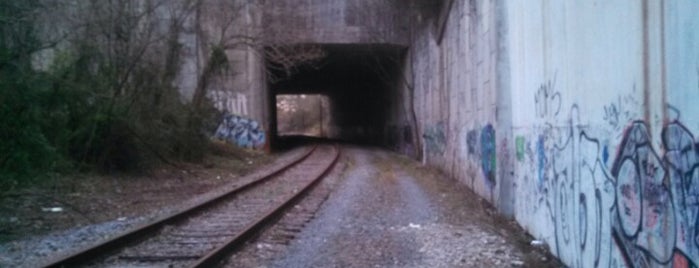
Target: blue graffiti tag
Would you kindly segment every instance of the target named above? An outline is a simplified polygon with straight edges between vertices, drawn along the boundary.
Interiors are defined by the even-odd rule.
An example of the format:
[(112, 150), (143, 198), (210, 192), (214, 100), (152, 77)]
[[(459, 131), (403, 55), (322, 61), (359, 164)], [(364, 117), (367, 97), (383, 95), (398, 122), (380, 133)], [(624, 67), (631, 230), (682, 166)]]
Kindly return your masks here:
[(243, 148), (261, 148), (265, 143), (266, 138), (264, 130), (262, 130), (258, 122), (251, 119), (245, 118), (236, 115), (226, 114), (219, 125), (215, 133), (214, 137), (236, 145)]
[(446, 142), (445, 125), (442, 121), (432, 127), (427, 129), (423, 135), (426, 142), (427, 151), (430, 153), (439, 154), (443, 154), (445, 150), (446, 146)]
[(496, 150), (495, 131), (492, 125), (488, 124), (482, 129), (481, 134), (481, 165), (483, 174), (485, 178), (486, 182), (492, 189), (496, 184), (495, 176), (496, 168)]

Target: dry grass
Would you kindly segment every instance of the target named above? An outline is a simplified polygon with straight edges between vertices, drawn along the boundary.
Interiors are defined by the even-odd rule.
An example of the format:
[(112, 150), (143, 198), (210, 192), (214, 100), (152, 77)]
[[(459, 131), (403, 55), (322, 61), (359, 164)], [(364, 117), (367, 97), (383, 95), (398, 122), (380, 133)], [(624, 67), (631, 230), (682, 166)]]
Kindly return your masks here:
[[(219, 185), (236, 179), (254, 169), (272, 161), (275, 157), (260, 152), (238, 149), (223, 143), (214, 142), (210, 152), (201, 164), (185, 163), (175, 163), (178, 165), (161, 165), (143, 174), (81, 174), (58, 176), (15, 192), (0, 196), (0, 243), (35, 235), (39, 235), (54, 231), (126, 217), (133, 217), (150, 213), (214, 189)], [(51, 212), (45, 210), (56, 207), (62, 208), (63, 212)]]

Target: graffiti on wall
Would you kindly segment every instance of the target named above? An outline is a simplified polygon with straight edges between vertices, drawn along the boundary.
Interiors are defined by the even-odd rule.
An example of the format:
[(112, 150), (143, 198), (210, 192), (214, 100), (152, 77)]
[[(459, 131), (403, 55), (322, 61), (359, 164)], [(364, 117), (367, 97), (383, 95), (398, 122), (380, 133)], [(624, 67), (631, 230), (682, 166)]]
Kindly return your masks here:
[(469, 166), (465, 170), (467, 178), (470, 178), (470, 186), (475, 187), (476, 178), (479, 178), (481, 173), (480, 170), (480, 164), (477, 160), (478, 154), (480, 153), (479, 144), (479, 134), (480, 129), (470, 129), (466, 126), (463, 130), (466, 134), (464, 138), (466, 151), (467, 155), (470, 156), (469, 160), (465, 164)]
[(536, 147), (537, 165), (537, 169), (538, 187), (540, 190), (543, 188), (546, 177), (546, 169), (547, 163), (546, 154), (545, 141), (546, 139), (544, 135), (540, 135), (537, 140)]
[(553, 79), (546, 82), (540, 85), (534, 97), (535, 99), (535, 109), (537, 117), (544, 118), (550, 116), (557, 116), (561, 109), (562, 101), (560, 92), (555, 90), (556, 82), (555, 75)]
[[(612, 173), (616, 179), (616, 185), (615, 189), (617, 198), (616, 204), (618, 220), (614, 227), (614, 235), (615, 241), (622, 251), (626, 263), (635, 266), (641, 265), (649, 266), (646, 256), (653, 258), (658, 262), (665, 263), (669, 261), (672, 255), (672, 248), (669, 237), (664, 237), (669, 233), (675, 234), (674, 216), (671, 210), (670, 194), (669, 187), (665, 185), (666, 173), (661, 164), (661, 160), (652, 147), (651, 140), (647, 128), (643, 122), (634, 122), (626, 131), (617, 156), (612, 168)], [(636, 247), (644, 250), (646, 254), (634, 251)]]
[(467, 141), (467, 150), (469, 155), (475, 155), (478, 150), (478, 130), (471, 130), (467, 132), (466, 143)]
[(564, 125), (558, 128), (549, 125), (537, 139), (536, 150), (537, 181), (535, 194), (539, 195), (537, 207), (545, 210), (554, 226), (554, 244), (552, 248), (560, 258), (566, 260), (576, 267), (608, 267), (611, 262), (611, 227), (610, 212), (613, 201), (612, 182), (599, 157), (601, 150), (600, 142), (588, 134), (579, 122), (578, 106), (572, 105), (568, 119)]
[(537, 166), (539, 179), (536, 194), (540, 196), (541, 203), (538, 209), (544, 208), (555, 228), (553, 249), (560, 258), (575, 267), (647, 267), (651, 266), (695, 267), (699, 262), (699, 152), (699, 147), (690, 131), (678, 120), (667, 123), (662, 130), (659, 144), (664, 150), (664, 155), (657, 152), (645, 121), (633, 121), (625, 127), (610, 169), (604, 164), (609, 153), (606, 145), (588, 133), (587, 127), (579, 123), (577, 106), (573, 105), (564, 129), (543, 131), (537, 142), (537, 160), (532, 162)]
[(616, 179), (617, 211), (618, 220), (614, 227), (614, 238), (621, 251), (624, 261), (628, 266), (639, 267), (662, 264), (671, 264), (675, 267), (683, 267), (696, 266), (699, 262), (699, 233), (697, 228), (699, 209), (699, 187), (696, 183), (699, 176), (696, 169), (699, 164), (699, 150), (691, 132), (680, 121), (674, 121), (666, 125), (662, 131), (662, 144), (666, 154), (661, 158), (653, 147), (648, 129), (643, 121), (635, 121), (626, 130), (611, 172)]
[(264, 146), (266, 139), (265, 132), (257, 121), (232, 114), (226, 114), (223, 118), (216, 131), (214, 137), (236, 145), (243, 148), (251, 148), (258, 149)]
[(610, 126), (613, 131), (621, 133), (626, 123), (630, 122), (639, 117), (638, 113), (631, 108), (636, 107), (640, 107), (641, 103), (634, 97), (636, 94), (636, 86), (634, 85), (631, 93), (622, 96), (618, 96), (617, 99), (603, 106), (603, 120)]
[(426, 129), (422, 137), (425, 139), (425, 145), (429, 153), (438, 154), (443, 154), (445, 150), (446, 146), (446, 140), (447, 138), (445, 132), (445, 124), (442, 122), (440, 122), (435, 125)]
[[(699, 169), (699, 148), (691, 132), (677, 120), (667, 125), (661, 134), (665, 151), (664, 160), (667, 167), (670, 180), (671, 191), (673, 198), (673, 206), (676, 211), (677, 237), (675, 244), (676, 249), (692, 262), (696, 266), (699, 262)], [(682, 258), (675, 258), (674, 260), (678, 261)]]
[(495, 176), (496, 168), (496, 163), (497, 159), (496, 150), (495, 130), (491, 124), (487, 124), (481, 131), (480, 140), (480, 145), (481, 167), (486, 183), (489, 187), (493, 188), (496, 184)]
[(621, 120), (620, 121), (621, 113), (621, 106), (620, 102), (614, 102), (612, 103), (604, 106), (604, 113), (603, 120), (605, 120), (608, 124), (614, 128), (617, 128), (621, 122), (626, 122)]
[(229, 91), (223, 90), (212, 90), (207, 93), (209, 99), (213, 102), (214, 107), (221, 111), (227, 112), (227, 113), (240, 115), (244, 116), (248, 116), (248, 100), (246, 95)]
[(608, 162), (609, 156), (609, 147), (606, 143), (603, 148), (602, 155), (603, 164), (606, 166)]

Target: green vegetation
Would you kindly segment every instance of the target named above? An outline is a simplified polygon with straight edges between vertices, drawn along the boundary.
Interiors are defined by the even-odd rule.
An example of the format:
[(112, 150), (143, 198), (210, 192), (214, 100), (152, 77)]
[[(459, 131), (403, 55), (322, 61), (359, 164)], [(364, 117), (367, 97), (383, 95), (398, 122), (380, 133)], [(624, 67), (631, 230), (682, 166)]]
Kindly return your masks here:
[[(212, 105), (191, 105), (183, 103), (174, 82), (180, 63), (181, 46), (177, 41), (182, 28), (183, 17), (189, 8), (182, 8), (182, 12), (173, 14), (169, 27), (164, 32), (152, 15), (157, 6), (139, 6), (133, 1), (79, 1), (69, 6), (59, 6), (61, 1), (22, 0), (0, 2), (0, 139), (0, 193), (45, 177), (54, 172), (91, 170), (114, 171), (135, 171), (143, 169), (158, 161), (184, 160), (195, 161), (203, 157), (208, 140), (202, 131), (213, 111), (203, 109)], [(58, 26), (71, 30), (46, 33), (38, 22), (48, 9), (52, 13), (62, 10), (72, 12), (69, 24)]]

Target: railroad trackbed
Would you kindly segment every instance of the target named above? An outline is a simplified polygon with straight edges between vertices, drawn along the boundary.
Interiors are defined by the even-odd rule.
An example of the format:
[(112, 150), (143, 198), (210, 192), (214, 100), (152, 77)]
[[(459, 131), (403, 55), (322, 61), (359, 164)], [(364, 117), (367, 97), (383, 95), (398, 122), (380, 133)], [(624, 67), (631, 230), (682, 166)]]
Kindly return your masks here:
[(287, 165), (278, 168), (256, 180), (201, 202), (181, 211), (140, 226), (94, 246), (79, 250), (69, 255), (47, 262), (43, 267), (64, 267), (87, 266), (110, 267), (208, 267), (216, 265), (239, 249), (265, 227), (272, 223), (307, 194), (321, 179), (331, 171), (340, 155), (339, 146), (317, 145)]

